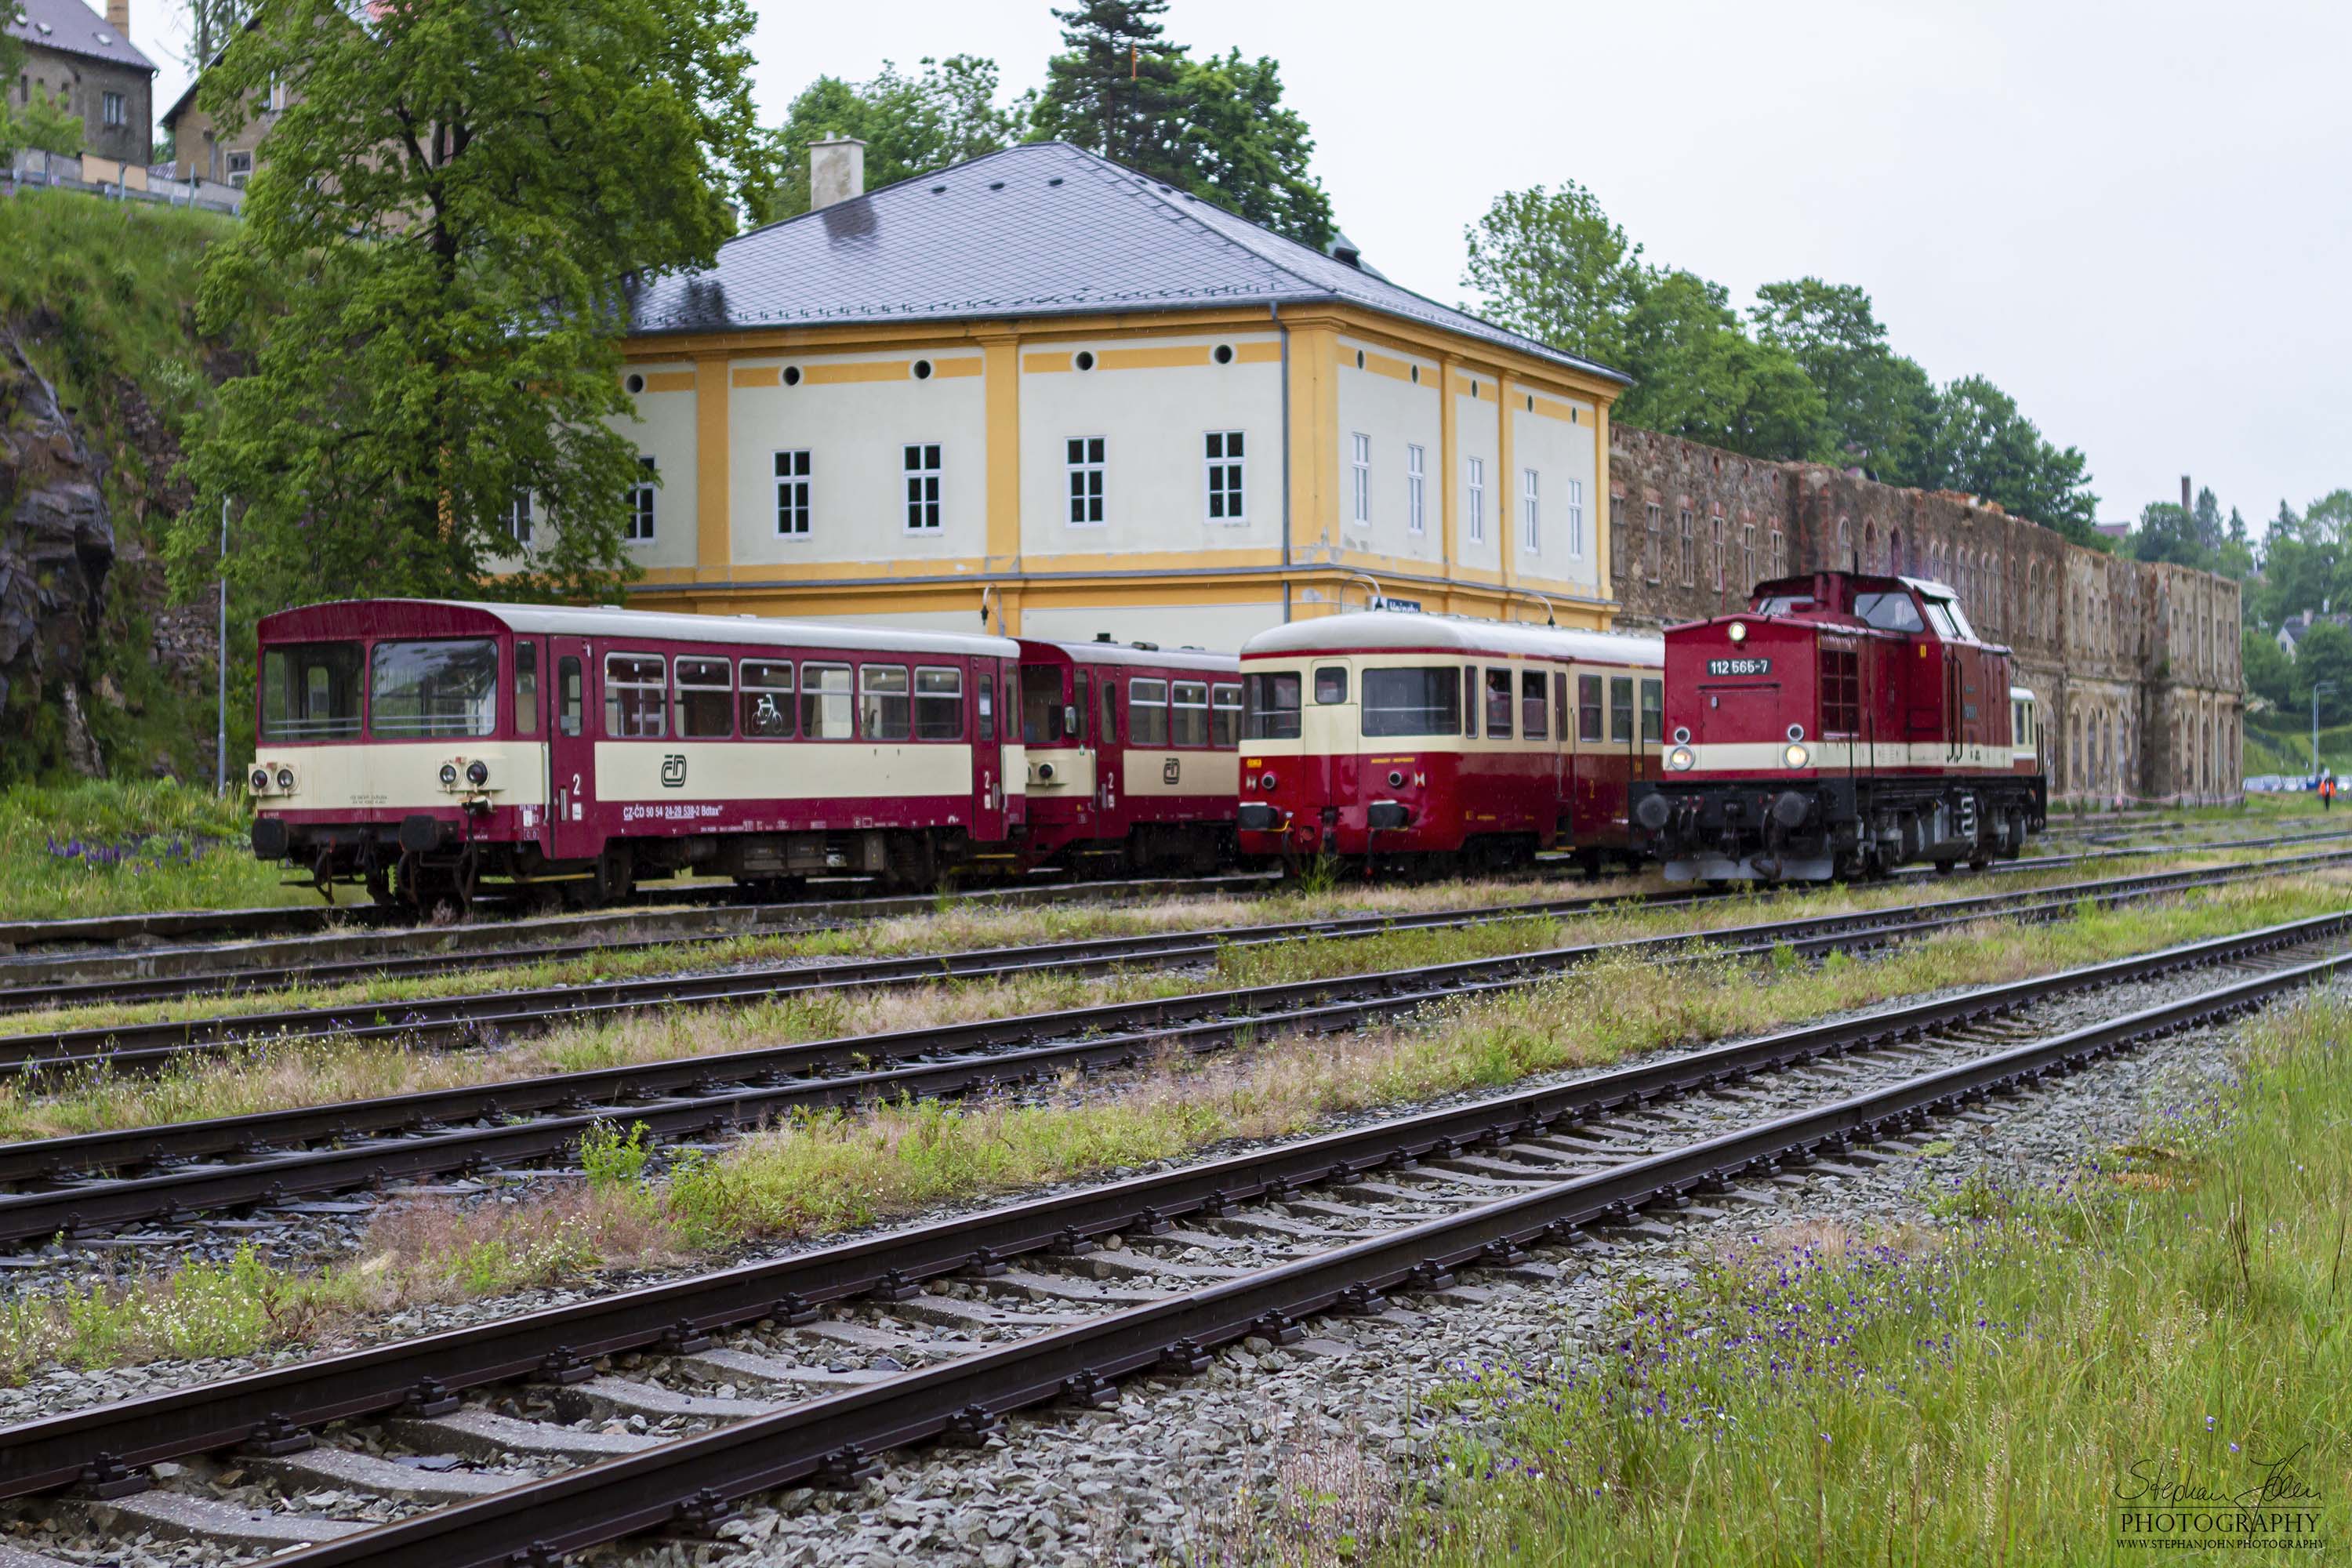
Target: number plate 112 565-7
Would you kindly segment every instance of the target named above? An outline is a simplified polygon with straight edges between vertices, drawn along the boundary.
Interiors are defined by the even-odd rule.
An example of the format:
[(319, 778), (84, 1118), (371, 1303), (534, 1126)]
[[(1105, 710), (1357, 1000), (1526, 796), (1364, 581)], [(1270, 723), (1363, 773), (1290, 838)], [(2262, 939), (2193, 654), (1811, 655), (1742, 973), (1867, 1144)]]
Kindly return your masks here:
[(1755, 676), (1769, 674), (1771, 668), (1771, 659), (1766, 657), (1749, 658), (1713, 658), (1706, 662), (1706, 674), (1711, 677), (1732, 676)]

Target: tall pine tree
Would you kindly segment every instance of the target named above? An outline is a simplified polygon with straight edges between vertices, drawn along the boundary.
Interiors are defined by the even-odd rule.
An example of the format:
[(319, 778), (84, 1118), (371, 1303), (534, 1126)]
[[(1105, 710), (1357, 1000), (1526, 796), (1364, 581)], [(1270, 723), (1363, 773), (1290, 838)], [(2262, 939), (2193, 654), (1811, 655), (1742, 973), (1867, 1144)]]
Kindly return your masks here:
[(1166, 41), (1161, 21), (1167, 0), (1086, 0), (1075, 8), (1052, 12), (1062, 24), (1065, 52), (1049, 61), (1047, 80), (1034, 111), (1033, 125), (1039, 136), (1068, 141), (1156, 178), (1190, 188), (1191, 162), (1182, 144), (1188, 99), (1182, 84), (1185, 49)]

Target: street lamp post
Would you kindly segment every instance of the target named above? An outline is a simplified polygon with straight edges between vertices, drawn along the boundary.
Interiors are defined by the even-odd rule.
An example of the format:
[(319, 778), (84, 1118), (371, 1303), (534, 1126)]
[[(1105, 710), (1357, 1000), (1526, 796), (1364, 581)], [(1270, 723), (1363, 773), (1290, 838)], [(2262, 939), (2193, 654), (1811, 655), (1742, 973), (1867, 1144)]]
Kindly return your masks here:
[(2336, 689), (2336, 682), (2330, 680), (2315, 681), (2312, 690), (2311, 741), (2313, 763), (2312, 775), (2315, 784), (2320, 775), (2321, 770), (2318, 739), (2319, 723), (2318, 720), (2319, 700), (2323, 693), (2331, 693)]
[(224, 497), (221, 507), (216, 661), (216, 797), (227, 793), (226, 735), (228, 596), (226, 571), (229, 513), (228, 500)]

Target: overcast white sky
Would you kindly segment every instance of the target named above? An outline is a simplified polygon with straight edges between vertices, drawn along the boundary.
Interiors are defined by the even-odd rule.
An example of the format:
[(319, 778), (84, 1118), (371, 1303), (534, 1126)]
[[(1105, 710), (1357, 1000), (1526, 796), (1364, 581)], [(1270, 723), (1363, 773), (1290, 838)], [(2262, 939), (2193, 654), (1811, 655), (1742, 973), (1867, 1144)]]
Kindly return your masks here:
[[(2053, 440), (2085, 450), (2107, 521), (2176, 495), (2185, 471), (2260, 526), (2284, 496), (2296, 507), (2352, 479), (2352, 291), (2346, 287), (2352, 251), (2352, 4), (2254, 0), (2221, 6), (2175, 0), (1172, 0), (1169, 33), (1196, 49), (1275, 55), (1318, 142), (1315, 165), (1365, 257), (1398, 281), (1452, 303), (1462, 300), (1463, 229), (1498, 191), (1572, 178), (1589, 186), (1649, 256), (1724, 282), (1743, 305), (1759, 283), (1811, 273), (1867, 289), (1895, 343), (1939, 381), (1981, 372), (2011, 393)], [(882, 61), (965, 52), (995, 58), (1010, 93), (1037, 83), (1058, 36), (1046, 0), (756, 0), (759, 103), (771, 123), (814, 75), (870, 76)], [(178, 92), (185, 71), (166, 64), (158, 106)]]

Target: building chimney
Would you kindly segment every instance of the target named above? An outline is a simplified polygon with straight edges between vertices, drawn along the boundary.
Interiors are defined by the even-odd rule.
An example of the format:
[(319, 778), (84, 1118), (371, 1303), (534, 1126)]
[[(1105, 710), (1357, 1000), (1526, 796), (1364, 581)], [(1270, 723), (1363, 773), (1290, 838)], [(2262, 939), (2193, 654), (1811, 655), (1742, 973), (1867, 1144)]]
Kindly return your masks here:
[(2191, 491), (2191, 477), (2184, 474), (2181, 478), (2181, 507), (2185, 518), (2192, 512)]
[(865, 142), (854, 138), (831, 138), (813, 142), (810, 147), (810, 185), (812, 211), (863, 195)]
[(131, 21), (130, 0), (107, 0), (106, 17), (109, 26), (119, 37), (129, 41)]

